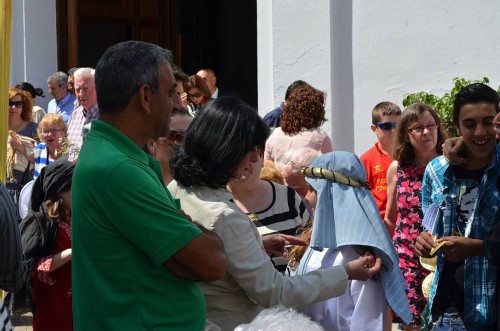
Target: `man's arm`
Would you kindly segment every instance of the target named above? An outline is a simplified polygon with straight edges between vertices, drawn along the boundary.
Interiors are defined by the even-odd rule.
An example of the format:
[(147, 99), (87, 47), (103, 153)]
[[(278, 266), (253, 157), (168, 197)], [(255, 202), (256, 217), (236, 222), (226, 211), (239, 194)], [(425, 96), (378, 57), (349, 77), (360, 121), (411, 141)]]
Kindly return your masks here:
[(0, 181), (0, 288), (8, 292), (17, 292), (23, 285), (28, 275), (27, 263), (22, 252), (19, 228), (16, 213), (15, 206), (5, 186)]
[(207, 229), (198, 223), (194, 223), (202, 232), (199, 236), (177, 251), (170, 259), (165, 262), (165, 266), (177, 277), (196, 281), (213, 281), (221, 279), (225, 276), (227, 265), (227, 261), (222, 241), (216, 233)]

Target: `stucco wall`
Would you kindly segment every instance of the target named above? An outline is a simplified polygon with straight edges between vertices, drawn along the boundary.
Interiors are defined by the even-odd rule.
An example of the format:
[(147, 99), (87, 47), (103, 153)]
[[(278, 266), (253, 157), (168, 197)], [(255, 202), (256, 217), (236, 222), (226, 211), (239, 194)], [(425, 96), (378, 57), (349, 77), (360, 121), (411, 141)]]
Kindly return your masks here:
[(48, 93), (46, 80), (48, 76), (57, 70), (57, 43), (56, 20), (56, 9), (55, 0), (13, 0), (12, 29), (11, 65), (10, 78), (10, 86), (14, 86), (18, 83), (24, 81), (30, 82), (33, 86), (43, 88), (46, 98), (37, 97), (36, 103), (45, 109), (52, 96)]
[(258, 77), (259, 99), (258, 105), (259, 113), (263, 115), (277, 106), (283, 101), (286, 89), (294, 81), (300, 79), (304, 80), (321, 90), (330, 94), (330, 27), (329, 0), (296, 0), (292, 1), (280, 0), (257, 0), (258, 31)]
[[(500, 20), (495, 16), (500, 10), (500, 2), (491, 0), (483, 1), (433, 1), (429, 0), (419, 1), (402, 0), (380, 1), (361, 0), (351, 1), (336, 0), (328, 1), (298, 1), (272, 0), (272, 13), (264, 13), (272, 18), (271, 23), (263, 21), (266, 25), (259, 25), (258, 37), (259, 73), (259, 113), (264, 114), (281, 100), (289, 83), (295, 79), (301, 78), (329, 94), (327, 105), (330, 121), (325, 124), (324, 129), (331, 134), (335, 149), (349, 150), (361, 154), (375, 142), (375, 136), (370, 132), (371, 110), (376, 103), (385, 100), (394, 101), (402, 107), (402, 98), (406, 93), (426, 90), (439, 95), (450, 90), (454, 76), (475, 79), (485, 76), (490, 77), (490, 85), (496, 89), (500, 83), (500, 63), (497, 57), (500, 52)], [(261, 59), (263, 33), (272, 35), (272, 51), (266, 49), (267, 57)], [(270, 7), (267, 0), (258, 0), (258, 8)], [(272, 82), (261, 83), (266, 78)]]

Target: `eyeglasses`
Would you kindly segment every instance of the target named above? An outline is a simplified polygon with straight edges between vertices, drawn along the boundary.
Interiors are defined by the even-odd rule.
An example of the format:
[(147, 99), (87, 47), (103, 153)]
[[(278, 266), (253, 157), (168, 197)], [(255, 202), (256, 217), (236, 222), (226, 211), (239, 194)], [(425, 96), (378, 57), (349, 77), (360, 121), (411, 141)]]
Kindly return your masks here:
[(375, 125), (375, 126), (385, 131), (389, 131), (394, 129), (397, 125), (397, 123), (391, 122), (380, 122), (376, 124)]
[(168, 138), (169, 140), (173, 142), (182, 143), (184, 139), (184, 135), (185, 131), (179, 130), (171, 130), (169, 135)]
[(42, 133), (48, 135), (50, 133), (54, 134), (60, 132), (64, 130), (60, 129), (51, 129), (49, 130), (42, 130)]
[(187, 97), (190, 98), (198, 98), (202, 96), (202, 93), (197, 93), (195, 94), (187, 94)]
[(23, 102), (21, 101), (9, 101), (9, 107), (13, 107), (13, 106), (17, 108), (22, 108), (23, 106)]
[(439, 125), (435, 123), (425, 126), (420, 126), (412, 128), (409, 128), (408, 131), (414, 133), (418, 134), (422, 134), (426, 128), (428, 131), (432, 131), (438, 128), (439, 126)]

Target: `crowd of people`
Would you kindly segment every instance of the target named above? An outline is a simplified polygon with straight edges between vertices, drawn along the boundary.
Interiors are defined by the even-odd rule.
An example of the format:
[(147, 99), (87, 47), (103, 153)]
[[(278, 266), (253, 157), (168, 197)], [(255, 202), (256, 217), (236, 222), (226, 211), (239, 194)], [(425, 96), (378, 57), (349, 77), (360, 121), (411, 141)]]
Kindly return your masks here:
[[(44, 94), (26, 81), (9, 90), (9, 128), (6, 184), (0, 183), (0, 288), (9, 293), (0, 307), (0, 326), (10, 330), (9, 315), (33, 312), (33, 330), (235, 330), (269, 318), (266, 307), (282, 314), (292, 307), (298, 324), (305, 314), (311, 322), (308, 327), (329, 330), (390, 330), (393, 322), (402, 330), (500, 330), (497, 283), (500, 253), (500, 150), (495, 139), (500, 138), (500, 96), (486, 84), (472, 83), (454, 96), (454, 124), (461, 137), (449, 139), (435, 108), (419, 102), (401, 111), (395, 103), (384, 101), (373, 107), (371, 128), (378, 141), (362, 155), (333, 150), (334, 145), (324, 129), (326, 94), (301, 79), (288, 86), (283, 104), (262, 117), (233, 92), (218, 89), (215, 71), (203, 68), (190, 77), (173, 63), (172, 52), (147, 42), (129, 41), (110, 46), (95, 68), (74, 68), (48, 76), (47, 85), (52, 98), (46, 111), (35, 105), (35, 98)], [(27, 216), (20, 218), (20, 209), (27, 210)], [(424, 279), (430, 280), (426, 291)]]

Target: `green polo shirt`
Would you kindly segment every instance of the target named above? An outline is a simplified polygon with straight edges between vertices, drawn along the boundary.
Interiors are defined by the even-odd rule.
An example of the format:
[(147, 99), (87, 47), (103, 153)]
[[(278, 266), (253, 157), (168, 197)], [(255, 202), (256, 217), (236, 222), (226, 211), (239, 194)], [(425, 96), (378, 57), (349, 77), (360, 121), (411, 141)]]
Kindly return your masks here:
[(159, 162), (147, 155), (122, 132), (99, 120), (95, 120), (81, 150), (74, 174), (72, 189), (72, 243), (73, 247), (72, 264), (72, 289), (75, 330), (204, 330), (206, 310), (204, 298), (198, 283), (177, 278), (163, 265), (170, 257), (200, 234), (200, 230), (179, 213), (170, 194), (163, 184)]

